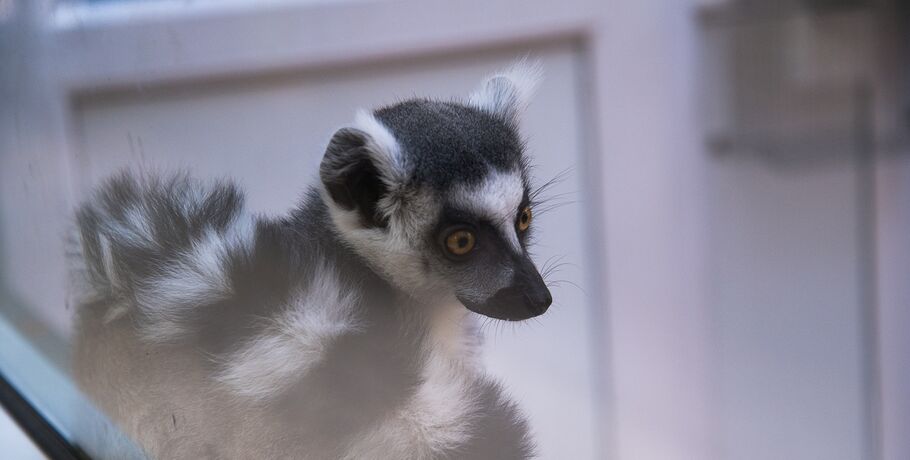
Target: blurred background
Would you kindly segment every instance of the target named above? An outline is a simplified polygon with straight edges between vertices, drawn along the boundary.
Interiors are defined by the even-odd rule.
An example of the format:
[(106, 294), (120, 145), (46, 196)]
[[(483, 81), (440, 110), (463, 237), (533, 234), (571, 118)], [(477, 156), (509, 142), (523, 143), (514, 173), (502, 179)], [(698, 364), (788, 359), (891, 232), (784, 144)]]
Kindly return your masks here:
[[(529, 414), (544, 459), (785, 459), (905, 460), (910, 458), (910, 83), (910, 3), (896, 0), (683, 0), (652, 2), (633, 0), (340, 0), (0, 0), (0, 370), (64, 433), (92, 454), (95, 430), (112, 430), (82, 399), (67, 377), (72, 314), (67, 295), (63, 243), (72, 209), (98, 182), (116, 169), (190, 168), (201, 177), (235, 177), (248, 189), (250, 208), (272, 216), (287, 212), (313, 178), (327, 139), (359, 109), (415, 96), (463, 97), (488, 74), (524, 55), (541, 59), (546, 77), (523, 119), (538, 183), (564, 175), (555, 192), (565, 204), (539, 218), (538, 264), (552, 258), (564, 262), (553, 308), (539, 322), (486, 332), (485, 361)], [(0, 424), (0, 441), (9, 445), (22, 438), (10, 423)]]

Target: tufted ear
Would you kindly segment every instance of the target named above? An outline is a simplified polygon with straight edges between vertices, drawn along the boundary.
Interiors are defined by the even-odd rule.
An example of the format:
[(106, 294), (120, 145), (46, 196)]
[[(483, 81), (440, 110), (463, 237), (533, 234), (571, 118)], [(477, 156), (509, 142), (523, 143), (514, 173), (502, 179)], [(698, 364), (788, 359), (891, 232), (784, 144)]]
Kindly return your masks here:
[(394, 136), (370, 113), (360, 111), (355, 121), (355, 127), (342, 128), (335, 133), (330, 141), (320, 166), (320, 178), (329, 198), (341, 209), (347, 211), (357, 211), (363, 226), (369, 228), (387, 226), (388, 218), (380, 207), (380, 200), (387, 195), (390, 189), (403, 181), (403, 170), (399, 148)]
[(542, 67), (539, 61), (534, 60), (522, 59), (503, 71), (494, 74), (485, 80), (481, 85), (469, 98), (469, 104), (474, 107), (497, 115), (509, 120), (515, 120), (527, 106), (536, 89), (542, 74)]

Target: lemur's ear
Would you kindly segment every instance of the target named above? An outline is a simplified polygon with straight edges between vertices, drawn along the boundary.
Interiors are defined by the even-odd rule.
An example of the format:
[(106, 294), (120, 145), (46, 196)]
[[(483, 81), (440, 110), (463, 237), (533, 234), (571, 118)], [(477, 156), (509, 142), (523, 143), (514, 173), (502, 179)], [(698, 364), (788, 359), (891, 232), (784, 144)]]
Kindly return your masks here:
[(487, 78), (475, 92), (470, 95), (469, 104), (474, 107), (500, 116), (508, 120), (515, 120), (520, 113), (525, 109), (533, 96), (542, 74), (542, 67), (539, 61), (534, 60), (522, 59), (506, 69)]
[(330, 141), (320, 166), (320, 178), (330, 199), (340, 208), (347, 211), (358, 210), (363, 227), (386, 227), (389, 218), (380, 206), (380, 200), (387, 195), (390, 189), (403, 181), (403, 170), (398, 144), (389, 131), (371, 113), (359, 112), (354, 127), (338, 129)]

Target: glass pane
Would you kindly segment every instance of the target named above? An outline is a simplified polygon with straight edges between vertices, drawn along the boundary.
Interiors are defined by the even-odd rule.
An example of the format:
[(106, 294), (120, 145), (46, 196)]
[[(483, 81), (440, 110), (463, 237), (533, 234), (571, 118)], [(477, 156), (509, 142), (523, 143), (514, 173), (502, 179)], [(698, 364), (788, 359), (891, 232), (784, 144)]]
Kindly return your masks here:
[[(542, 457), (595, 458), (594, 356), (589, 312), (600, 303), (585, 293), (588, 216), (579, 202), (585, 181), (580, 92), (581, 51), (574, 41), (559, 39), (537, 44), (300, 70), (285, 66), (263, 71), (211, 71), (192, 78), (112, 85), (104, 71), (90, 88), (67, 88), (67, 75), (53, 62), (56, 41), (84, 18), (100, 33), (118, 21), (143, 21), (142, 14), (107, 17), (86, 5), (51, 11), (17, 4), (0, 51), (19, 71), (2, 70), (1, 90), (13, 95), (3, 112), (0, 254), (3, 292), (0, 367), (62, 434), (94, 458), (113, 458), (282, 457), (322, 451), (326, 458), (376, 449), (393, 459), (400, 444), (412, 451), (466, 452), (493, 458), (525, 450), (530, 435)], [(339, 166), (346, 193), (368, 201), (373, 190), (389, 200), (428, 200), (426, 216), (404, 207), (377, 228), (363, 201), (348, 202), (330, 192), (320, 166), (337, 129), (357, 125), (348, 135), (381, 139), (386, 129), (397, 147), (377, 144), (361, 174), (378, 178), (394, 155), (413, 155), (396, 174), (415, 174), (397, 185), (412, 190), (400, 196)], [(497, 97), (498, 80), (484, 87), (485, 78), (531, 53), (546, 75), (526, 108)], [(472, 230), (479, 255), (464, 260), (445, 252), (438, 238), (448, 227)], [(357, 120), (358, 110), (384, 107), (414, 97), (419, 102), (413, 119), (380, 118), (379, 126)], [(197, 16), (213, 29), (187, 46), (208, 46), (231, 24), (211, 5)], [(230, 194), (207, 196), (229, 177), (245, 195), (244, 209), (235, 216)], [(150, 49), (180, 59), (180, 44), (153, 41)], [(157, 189), (148, 177), (172, 177), (184, 170), (195, 179), (175, 180)], [(126, 169), (142, 179), (99, 190)], [(109, 62), (111, 74), (140, 65), (126, 59)], [(538, 320), (520, 323), (550, 306), (539, 289), (551, 294), (555, 304)], [(409, 125), (428, 121), (433, 130), (408, 134)], [(150, 25), (155, 35), (172, 27), (167, 20)], [(361, 155), (366, 143), (341, 150), (346, 155)], [(443, 146), (464, 158), (445, 163)], [(235, 10), (232, 21), (257, 23)], [(508, 83), (517, 99), (520, 74)], [(448, 102), (424, 107), (423, 96)], [(88, 46), (84, 51), (97, 60), (102, 52)], [(545, 238), (530, 243), (527, 231)], [(544, 194), (534, 190), (552, 179)], [(426, 145), (423, 134), (439, 137)]]

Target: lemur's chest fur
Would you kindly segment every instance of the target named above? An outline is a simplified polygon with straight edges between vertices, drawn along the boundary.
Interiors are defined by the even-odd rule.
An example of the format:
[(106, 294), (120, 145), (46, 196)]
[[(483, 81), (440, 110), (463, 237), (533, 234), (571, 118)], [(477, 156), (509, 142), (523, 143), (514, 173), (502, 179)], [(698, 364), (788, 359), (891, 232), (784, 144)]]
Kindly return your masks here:
[(277, 407), (298, 427), (298, 437), (311, 440), (307, 444), (316, 445), (332, 440), (325, 448), (333, 453), (340, 446), (352, 459), (395, 448), (424, 457), (462, 447), (473, 430), (473, 420), (481, 410), (498, 410), (494, 407), (480, 408), (478, 398), (483, 392), (484, 378), (474, 364), (474, 341), (466, 324), (467, 318), (453, 308), (438, 307), (433, 311), (414, 315), (414, 305), (397, 305), (384, 308), (365, 304), (348, 318), (354, 325), (348, 328), (336, 328), (340, 333), (334, 337), (324, 336), (328, 343), (320, 352), (309, 354), (305, 372), (296, 372), (294, 383), (286, 384), (286, 390), (271, 397), (269, 403)]
[[(363, 294), (347, 296), (326, 293), (332, 279), (307, 282), (308, 288), (291, 297), (279, 316), (253, 334), (246, 333), (235, 347), (225, 347), (215, 361), (204, 358), (206, 343), (187, 336), (180, 344), (149, 344), (131, 314), (105, 321), (103, 310), (82, 312), (77, 354), (77, 375), (87, 391), (155, 456), (187, 455), (204, 451), (225, 458), (238, 458), (263, 452), (264, 446), (249, 439), (268, 439), (270, 447), (281, 453), (308, 452), (316, 458), (448, 458), (475, 448), (473, 440), (483, 432), (505, 424), (496, 419), (508, 420), (510, 436), (501, 436), (492, 452), (478, 451), (471, 458), (510, 458), (505, 452), (523, 452), (526, 432), (513, 406), (476, 366), (477, 342), (465, 310), (449, 304), (418, 312), (406, 300), (388, 304), (363, 301)], [(170, 431), (171, 419), (184, 430), (195, 431), (196, 437), (175, 439)], [(103, 367), (106, 362), (142, 361), (129, 368)], [(150, 422), (161, 420), (164, 432), (149, 430)], [(112, 398), (118, 400), (120, 407), (108, 407)], [(332, 276), (331, 266), (319, 276)], [(239, 306), (226, 313), (238, 316)], [(157, 391), (147, 391), (154, 381)]]

